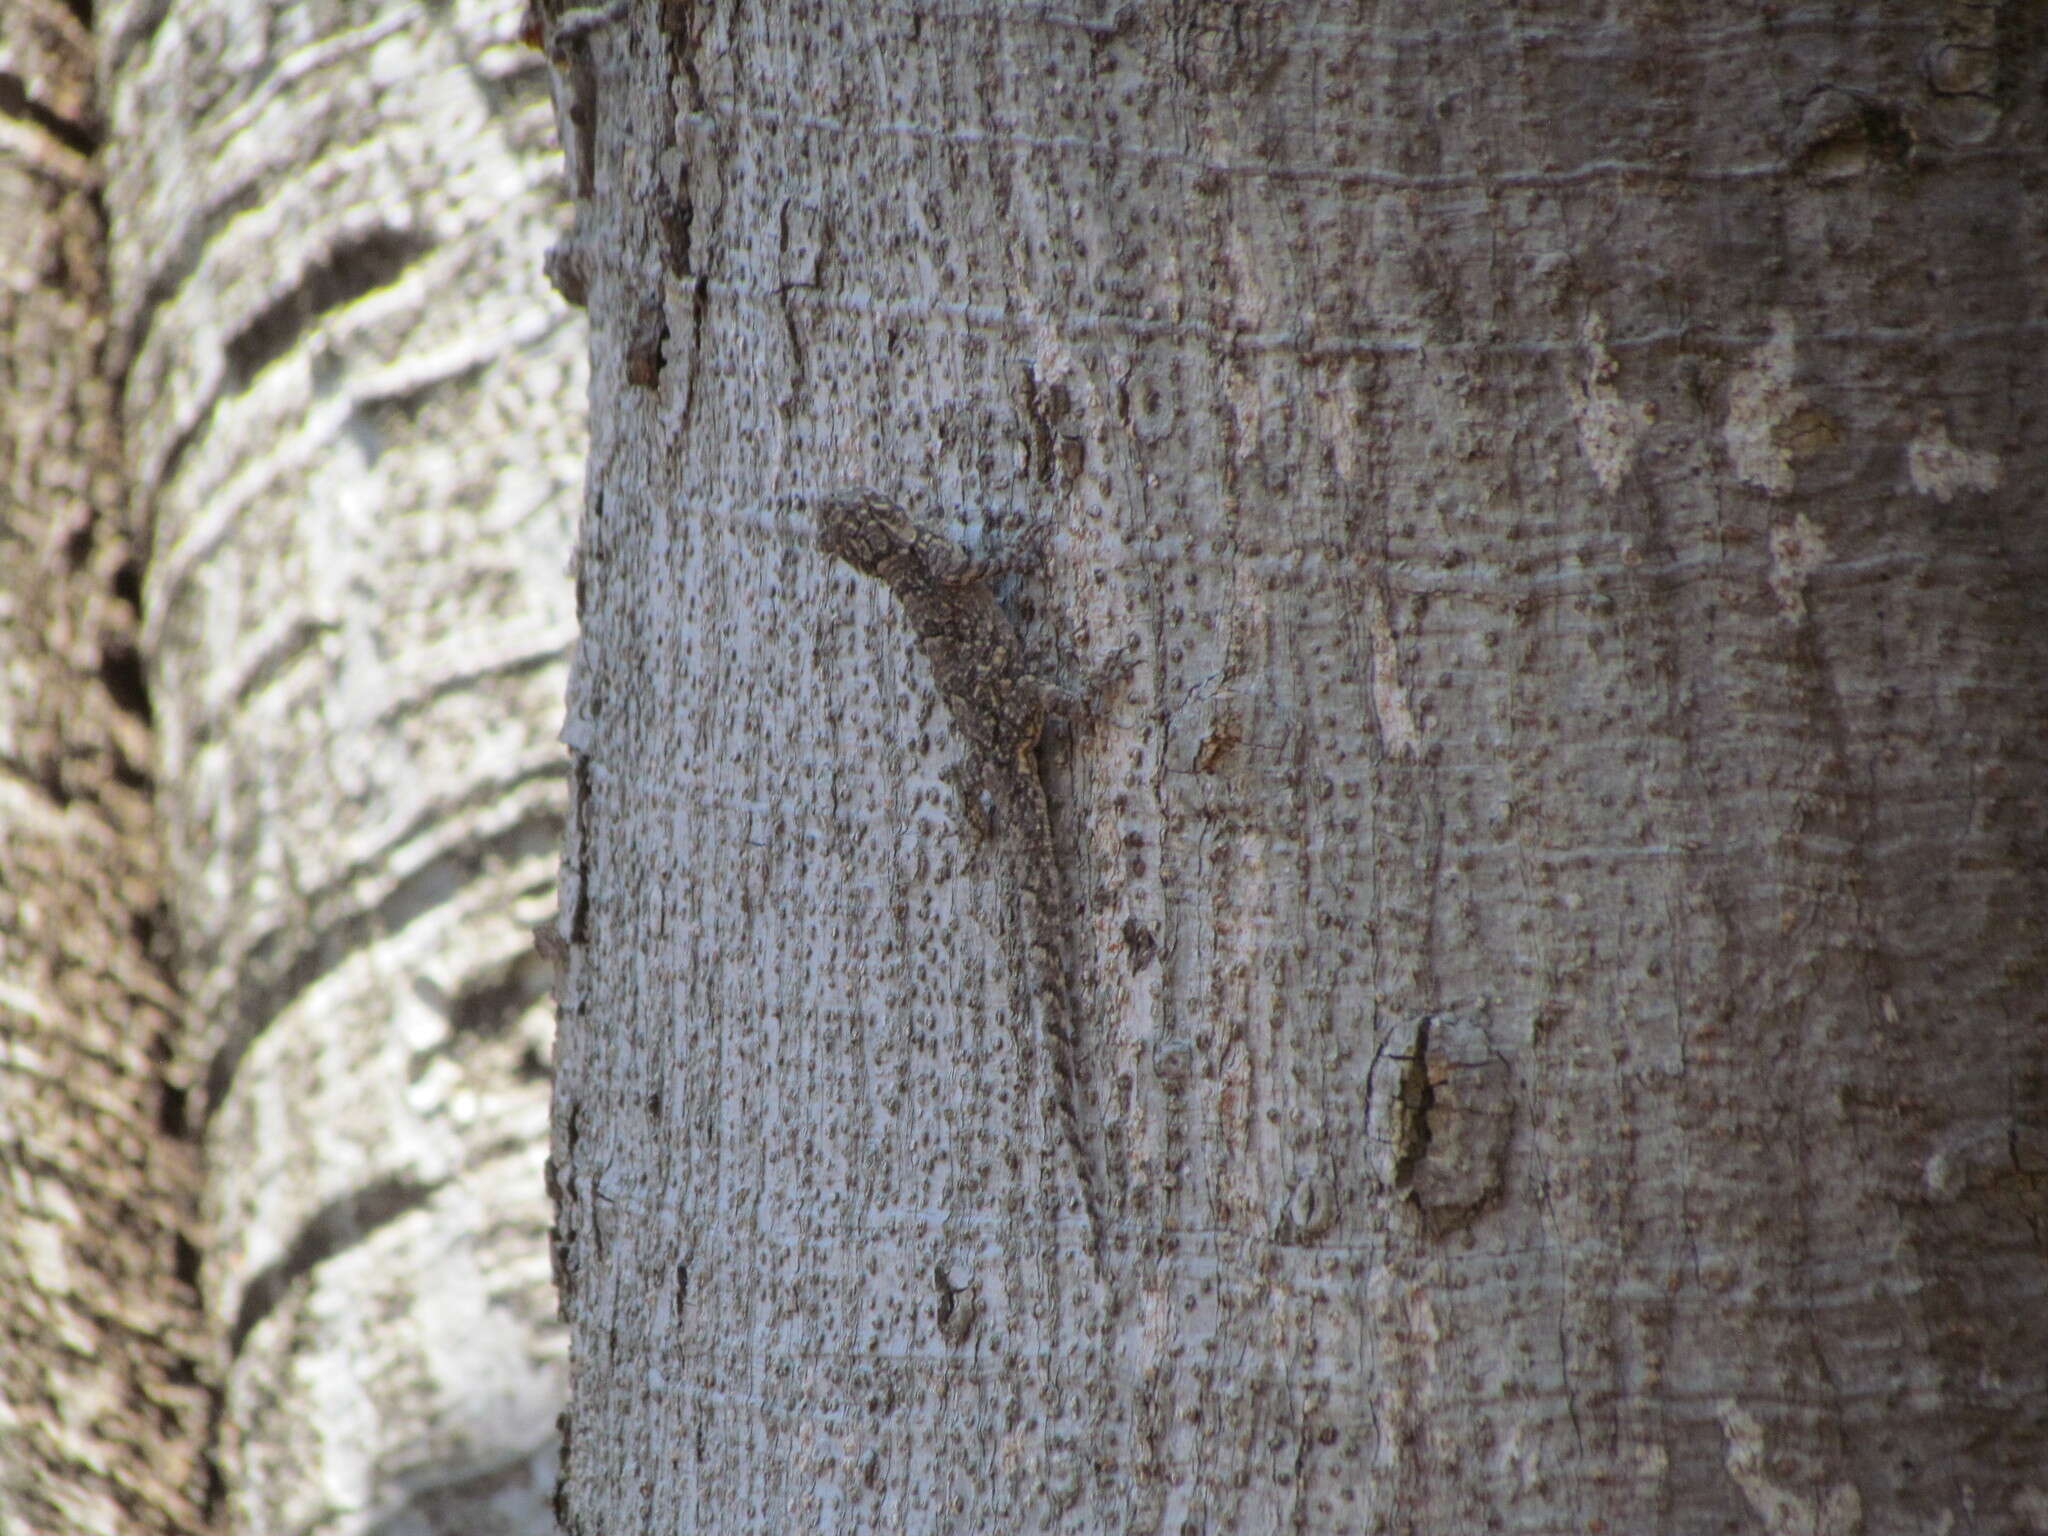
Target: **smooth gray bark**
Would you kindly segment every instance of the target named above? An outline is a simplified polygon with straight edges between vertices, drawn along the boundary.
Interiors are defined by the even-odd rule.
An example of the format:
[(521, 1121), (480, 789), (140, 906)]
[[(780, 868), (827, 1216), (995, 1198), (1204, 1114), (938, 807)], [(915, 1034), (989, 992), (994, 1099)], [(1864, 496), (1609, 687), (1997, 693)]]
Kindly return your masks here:
[[(2048, 1291), (2042, 698), (2048, 675), (2048, 434), (2039, 403), (2048, 35), (2024, 8), (1887, 4), (1776, 15), (1691, 7), (857, 7), (790, 3), (586, 8), (561, 20), (554, 55), (580, 203), (557, 265), (587, 282), (593, 326), (593, 475), (584, 523), (554, 1156), (574, 1380), (567, 1530), (2006, 1531), (2048, 1522)], [(1045, 759), (1067, 887), (1082, 1053), (1110, 1157), (1111, 1259), (1093, 1272), (1019, 979), (1003, 961), (1017, 872), (969, 836), (942, 772), (960, 746), (889, 598), (813, 548), (810, 498), (849, 478), (895, 490), (956, 538), (994, 555), (1042, 541), (1041, 569), (1002, 588), (1048, 665), (1075, 681), (1128, 642), (1136, 673)]]

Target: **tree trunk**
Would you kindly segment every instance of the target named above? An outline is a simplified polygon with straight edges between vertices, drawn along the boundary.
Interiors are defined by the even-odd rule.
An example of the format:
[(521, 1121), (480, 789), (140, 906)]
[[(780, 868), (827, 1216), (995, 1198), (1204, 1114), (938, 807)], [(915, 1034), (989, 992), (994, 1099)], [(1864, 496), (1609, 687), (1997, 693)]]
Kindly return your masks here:
[[(593, 476), (584, 521), (554, 1158), (573, 1380), (568, 1530), (2009, 1531), (2048, 1527), (2048, 1194), (2043, 688), (2048, 679), (2048, 532), (2031, 500), (2048, 462), (2039, 398), (2048, 32), (2024, 7), (1872, 5), (1763, 22), (1681, 9), (1152, 7), (872, 10), (788, 4), (583, 8), (549, 22), (593, 318)], [(920, 649), (904, 607), (814, 545), (818, 492), (865, 480), (977, 554), (1042, 556), (997, 589), (1043, 668), (1069, 685), (1107, 676), (1091, 712), (1041, 749), (1061, 891), (1050, 920), (1076, 1005), (1078, 1111), (1109, 1233), (1097, 1265), (1057, 1112), (1024, 839), (978, 820), (944, 775), (968, 750), (941, 643)]]
[(563, 1348), (546, 1266), (541, 1172), (550, 1059), (546, 966), (532, 953), (530, 926), (552, 908), (564, 786), (555, 734), (571, 627), (567, 567), (582, 435), (582, 328), (540, 274), (562, 201), (544, 66), (507, 8), (211, 3), (104, 8), (116, 336), (128, 355), (129, 465), (155, 529), (143, 611), (160, 741), (161, 812), (196, 1038), (182, 1059), (209, 1162), (204, 1297), (226, 1357), (218, 1458), (237, 1530), (546, 1530)]
[(182, 1020), (163, 961), (160, 874), (149, 808), (150, 734), (135, 645), (135, 547), (124, 514), (120, 432), (108, 329), (104, 228), (98, 200), (93, 49), (85, 24), (60, 4), (0, 6), (0, 736), (0, 1531), (54, 1536), (197, 1532), (204, 1524), (210, 1395), (191, 1261), (199, 1178), (180, 1102), (162, 1075)]

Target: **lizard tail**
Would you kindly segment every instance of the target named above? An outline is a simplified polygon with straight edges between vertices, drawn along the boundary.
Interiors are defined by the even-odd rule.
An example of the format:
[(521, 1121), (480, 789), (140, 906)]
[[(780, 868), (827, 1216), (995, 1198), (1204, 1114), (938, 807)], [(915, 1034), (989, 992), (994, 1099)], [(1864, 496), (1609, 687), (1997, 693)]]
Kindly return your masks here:
[(1100, 1271), (1104, 1260), (1106, 1229), (1099, 1199), (1094, 1157), (1078, 1106), (1078, 1082), (1077, 1047), (1072, 1029), (1063, 976), (1056, 956), (1041, 952), (1041, 993), (1045, 1001), (1043, 1029), (1050, 1046), (1050, 1078), (1055, 1107), (1063, 1137), (1072, 1153), (1082, 1203), (1089, 1230), (1091, 1255)]

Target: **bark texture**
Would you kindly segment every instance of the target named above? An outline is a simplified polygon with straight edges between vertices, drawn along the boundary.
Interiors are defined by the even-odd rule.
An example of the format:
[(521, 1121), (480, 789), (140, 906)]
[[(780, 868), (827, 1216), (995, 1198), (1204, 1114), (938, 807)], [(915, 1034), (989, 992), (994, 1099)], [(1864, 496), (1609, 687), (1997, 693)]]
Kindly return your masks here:
[(198, 1532), (205, 1524), (210, 1393), (194, 1273), (198, 1173), (179, 1095), (167, 1093), (164, 1070), (183, 1018), (164, 965), (160, 875), (148, 795), (152, 747), (135, 637), (136, 558), (122, 475), (116, 350), (110, 344), (92, 40), (79, 15), (57, 3), (0, 6), (0, 743), (0, 1530), (51, 1536)]
[[(1761, 15), (1683, 6), (852, 7), (791, 3), (586, 8), (551, 23), (578, 224), (556, 261), (589, 289), (597, 408), (568, 736), (576, 755), (561, 934), (568, 943), (555, 1118), (560, 1267), (576, 1369), (568, 1530), (1859, 1531), (2048, 1529), (2048, 874), (2048, 531), (2035, 504), (2048, 459), (2037, 359), (2048, 257), (2048, 29), (2032, 6), (1894, 3)], [(1050, 1062), (999, 936), (1017, 919), (1017, 871), (973, 840), (942, 770), (962, 750), (904, 622), (812, 546), (812, 498), (849, 478), (890, 490), (974, 550), (1043, 547), (1040, 569), (1002, 588), (1027, 640), (1071, 680), (1131, 644), (1135, 673), (1047, 755), (1082, 1059), (1107, 1151), (1108, 1261), (1096, 1269), (1046, 1096)]]
[(116, 335), (127, 354), (128, 459), (155, 526), (144, 601), (173, 903), (199, 1033), (181, 1059), (209, 1163), (204, 1296), (226, 1357), (219, 1453), (231, 1525), (244, 1531), (533, 1531), (547, 1528), (562, 1353), (546, 1262), (541, 1174), (551, 1045), (544, 969), (528, 931), (550, 908), (562, 812), (559, 703), (571, 628), (567, 572), (582, 433), (582, 328), (540, 274), (561, 194), (545, 72), (508, 5), (195, 3), (104, 8)]

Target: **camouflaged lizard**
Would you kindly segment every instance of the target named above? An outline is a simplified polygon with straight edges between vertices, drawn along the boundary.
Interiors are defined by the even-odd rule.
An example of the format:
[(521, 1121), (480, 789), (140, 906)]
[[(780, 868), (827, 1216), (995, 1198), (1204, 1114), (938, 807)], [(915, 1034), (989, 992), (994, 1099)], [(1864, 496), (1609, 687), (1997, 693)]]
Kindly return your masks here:
[(1016, 630), (993, 596), (984, 566), (952, 539), (913, 523), (901, 506), (875, 490), (854, 488), (832, 492), (818, 506), (818, 541), (821, 551), (888, 585), (918, 636), (950, 715), (969, 746), (969, 758), (948, 773), (976, 830), (1007, 838), (1016, 851), (1026, 911), (1031, 987), (1050, 1049), (1052, 1082), (1063, 1133), (1074, 1155), (1094, 1256), (1100, 1264), (1104, 1235), (1094, 1164), (1076, 1105), (1078, 1062), (1065, 956), (1067, 932), (1048, 806), (1035, 754), (1047, 715), (1073, 700), (1031, 672)]

